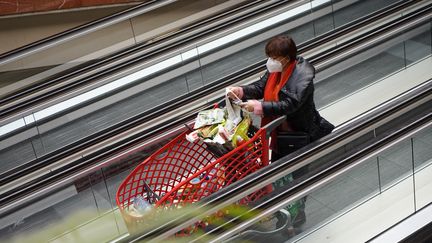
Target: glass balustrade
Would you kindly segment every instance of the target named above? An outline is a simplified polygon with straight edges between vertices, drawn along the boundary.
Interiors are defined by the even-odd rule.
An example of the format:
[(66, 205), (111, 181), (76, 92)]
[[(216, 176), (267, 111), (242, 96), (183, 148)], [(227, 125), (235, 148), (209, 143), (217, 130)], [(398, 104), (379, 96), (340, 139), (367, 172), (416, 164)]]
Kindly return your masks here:
[[(20, 240), (29, 237), (40, 237), (41, 241), (58, 241), (84, 239), (91, 241), (108, 241), (127, 233), (127, 229), (122, 218), (115, 205), (115, 192), (119, 184), (134, 167), (160, 145), (153, 147), (145, 148), (113, 165), (98, 170), (75, 181), (50, 198), (48, 203), (42, 200), (34, 203), (34, 207), (25, 208), (4, 218), (2, 225), (2, 240)], [(303, 240), (312, 239), (313, 233), (338, 220), (353, 208), (363, 205), (387, 191), (391, 192), (400, 186), (407, 190), (405, 197), (416, 197), (415, 204), (410, 200), (401, 200), (401, 204), (406, 210), (400, 213), (400, 217), (409, 214), (430, 202), (427, 177), (431, 156), (430, 152), (431, 130), (428, 129), (364, 162), (338, 179), (308, 195), (306, 203), (306, 222), (301, 231), (292, 240)], [(21, 129), (21, 141), (17, 136), (2, 138), (0, 156), (5, 162), (1, 171), (7, 171), (19, 165), (64, 146), (111, 125), (108, 121), (119, 122), (134, 114), (140, 113), (170, 100), (181, 90), (186, 93), (211, 82), (211, 77), (218, 77), (217, 72), (207, 66), (205, 58), (200, 54), (197, 60), (185, 63), (189, 53), (181, 52), (176, 53), (181, 56), (180, 67), (188, 66), (191, 71), (173, 79), (170, 73), (158, 73), (157, 77), (166, 78), (166, 82), (151, 84), (142, 82), (144, 92), (137, 92), (131, 96), (129, 106), (122, 100), (115, 102), (109, 107), (76, 119), (73, 114), (62, 115), (50, 122), (67, 124), (54, 129), (49, 129), (47, 123), (39, 124), (36, 113), (23, 118), (24, 125)], [(317, 74), (317, 80), (315, 97), (322, 112), (332, 104), (338, 103), (349, 97), (387, 77), (396, 76), (404, 70), (429, 61), (431, 52), (430, 24), (426, 24), (423, 30), (407, 39), (401, 39), (371, 56), (365, 61), (351, 60), (351, 65), (345, 70), (328, 75), (325, 71)], [(262, 45), (256, 49), (256, 61), (263, 58)], [(343, 156), (343, 151), (329, 155), (321, 161)], [(420, 193), (413, 193), (413, 184), (405, 185), (408, 181), (414, 181)], [(364, 136), (362, 141), (366, 141), (375, 135), (371, 133)], [(195, 53), (200, 53), (199, 47), (195, 47)], [(340, 91), (334, 87), (347, 87)], [(220, 65), (228, 66), (229, 61), (224, 65), (222, 59)], [(80, 116), (80, 111), (76, 111), (75, 116)], [(82, 128), (82, 135), (76, 132)], [(356, 144), (347, 145), (355, 148)], [(337, 94), (328, 91), (333, 89)], [(164, 92), (171, 89), (172, 93)], [(410, 160), (414, 154), (414, 161)]]

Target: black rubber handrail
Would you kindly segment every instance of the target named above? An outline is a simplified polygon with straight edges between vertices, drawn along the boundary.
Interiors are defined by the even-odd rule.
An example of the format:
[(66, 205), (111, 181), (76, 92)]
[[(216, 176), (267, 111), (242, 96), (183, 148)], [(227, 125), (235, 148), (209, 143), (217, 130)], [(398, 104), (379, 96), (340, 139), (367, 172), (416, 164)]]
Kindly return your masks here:
[[(428, 242), (432, 242), (432, 222), (430, 222), (418, 229), (414, 232), (402, 239), (399, 243), (409, 243)], [(424, 206), (424, 208), (432, 206), (432, 203), (429, 203), (429, 205)]]
[[(407, 234), (403, 234), (398, 238), (400, 239), (397, 243), (409, 243), (428, 242), (432, 242), (432, 222), (429, 222), (429, 223), (423, 226), (410, 234), (406, 236), (405, 235)], [(380, 240), (382, 241), (382, 237), (387, 238), (385, 235), (389, 233), (389, 231), (391, 236), (393, 234), (390, 232), (395, 232), (399, 226), (399, 224), (395, 224), (378, 234), (372, 238), (365, 242), (366, 243), (376, 242)], [(421, 209), (417, 209), (414, 213), (420, 215), (425, 214), (422, 210), (428, 210), (428, 208), (432, 206), (432, 202), (430, 202), (422, 207)], [(402, 224), (406, 224), (405, 220), (411, 217), (413, 215), (411, 215), (401, 220)], [(401, 239), (401, 237), (405, 237), (403, 238)]]
[[(170, 105), (165, 105), (158, 107), (139, 117), (139, 119), (134, 121), (138, 117), (134, 117), (116, 126), (118, 128), (113, 128), (102, 131), (92, 136), (93, 139), (86, 143), (87, 138), (65, 147), (65, 148), (49, 154), (22, 166), (16, 170), (12, 170), (0, 177), (1, 185), (10, 182), (23, 176), (37, 169), (48, 165), (64, 157), (72, 154), (82, 149), (104, 140), (121, 132), (127, 130), (136, 125), (153, 118), (157, 117), (159, 113), (155, 110), (163, 108), (170, 110), (180, 107), (199, 97), (210, 94), (215, 90), (235, 82), (240, 79), (264, 70), (262, 61), (254, 65), (231, 75), (225, 82), (214, 82), (220, 84), (217, 86), (205, 87), (189, 95), (190, 99), (186, 99), (185, 102), (178, 103), (184, 97), (180, 97), (172, 101)], [(39, 178), (20, 187), (12, 192), (2, 194), (0, 201), (0, 205), (3, 205), (14, 198), (24, 195), (26, 191), (33, 191), (35, 187), (40, 187), (49, 180), (53, 180), (53, 178), (62, 178), (55, 175), (64, 175), (64, 173), (69, 172), (69, 168), (73, 171), (87, 164), (93, 163), (102, 157), (107, 155), (107, 151), (112, 152), (112, 150), (124, 148), (130, 146), (131, 141), (135, 141), (133, 136), (126, 141), (120, 141), (100, 151), (79, 160), (68, 166), (66, 166), (47, 175)], [(136, 137), (143, 136), (139, 134)]]
[[(233, 9), (190, 25), (184, 27), (161, 38), (156, 41), (149, 43), (144, 42), (123, 50), (118, 51), (105, 57), (100, 60), (92, 60), (73, 68), (61, 72), (57, 75), (41, 83), (37, 83), (29, 87), (24, 90), (20, 90), (5, 97), (0, 102), (0, 106), (4, 105), (12, 101), (33, 93), (44, 89), (58, 83), (64, 82), (65, 80), (106, 65), (120, 59), (137, 52), (145, 50), (171, 39), (184, 34), (198, 28), (205, 26), (210, 23), (223, 18), (232, 14), (260, 4), (263, 1), (255, 0), (255, 1), (244, 4)], [(36, 96), (21, 103), (5, 108), (0, 111), (0, 118), (9, 116), (13, 113), (34, 106), (38, 102), (42, 102), (52, 98), (52, 97), (75, 89), (96, 79), (110, 75), (123, 69), (128, 66), (147, 60), (166, 52), (178, 49), (178, 48), (213, 32), (213, 33), (251, 17), (254, 15), (268, 11), (290, 1), (288, 0), (278, 2), (242, 16), (233, 20), (222, 23), (210, 29), (206, 29), (191, 37), (183, 38), (175, 43), (168, 46), (157, 47), (158, 49), (142, 55), (131, 61), (127, 61), (113, 67), (98, 72), (88, 77), (83, 78), (68, 84), (67, 86), (63, 86), (52, 90), (48, 93), (44, 93)]]

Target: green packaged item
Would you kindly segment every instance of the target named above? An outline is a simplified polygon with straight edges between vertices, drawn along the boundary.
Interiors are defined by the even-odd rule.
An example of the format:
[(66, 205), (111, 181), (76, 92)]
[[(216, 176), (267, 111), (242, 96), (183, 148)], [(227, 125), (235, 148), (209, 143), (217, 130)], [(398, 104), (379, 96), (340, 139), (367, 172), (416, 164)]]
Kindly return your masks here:
[(216, 108), (215, 109), (200, 111), (197, 116), (194, 126), (194, 130), (205, 126), (222, 123), (225, 119), (225, 109)]

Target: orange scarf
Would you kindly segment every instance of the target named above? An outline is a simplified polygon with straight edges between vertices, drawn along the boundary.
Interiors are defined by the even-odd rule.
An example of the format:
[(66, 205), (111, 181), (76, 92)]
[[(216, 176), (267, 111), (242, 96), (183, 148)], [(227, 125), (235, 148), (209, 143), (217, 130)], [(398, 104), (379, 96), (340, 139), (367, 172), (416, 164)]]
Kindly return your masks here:
[(296, 61), (294, 61), (289, 63), (289, 64), (283, 72), (278, 72), (270, 73), (270, 75), (267, 81), (264, 92), (264, 101), (279, 101), (279, 93), (282, 88), (286, 83), (291, 75), (296, 65)]
[[(284, 87), (286, 83), (290, 77), (295, 67), (297, 62), (293, 61), (294, 62), (290, 62), (283, 72), (278, 72), (270, 73), (268, 78), (266, 84), (264, 91), (264, 102), (267, 101), (279, 101), (279, 93), (283, 86)], [(264, 125), (266, 124), (262, 124), (262, 126)]]
[[(284, 87), (286, 83), (290, 77), (295, 67), (297, 62), (295, 61), (289, 63), (287, 67), (282, 72), (278, 72), (270, 73), (268, 78), (266, 84), (264, 91), (264, 102), (269, 101), (279, 101), (279, 93), (283, 86)], [(263, 117), (261, 122), (261, 126), (264, 126), (273, 120), (275, 118), (272, 116), (270, 117)], [(276, 132), (278, 131), (273, 131), (271, 135), (272, 141), (271, 147), (274, 149), (276, 146)], [(287, 128), (290, 129), (288, 124), (286, 124)]]

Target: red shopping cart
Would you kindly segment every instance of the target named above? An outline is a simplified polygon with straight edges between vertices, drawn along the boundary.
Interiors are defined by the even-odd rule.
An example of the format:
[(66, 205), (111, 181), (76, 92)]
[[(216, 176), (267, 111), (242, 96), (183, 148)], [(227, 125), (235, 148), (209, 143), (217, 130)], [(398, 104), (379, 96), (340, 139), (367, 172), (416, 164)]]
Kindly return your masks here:
[[(249, 140), (233, 150), (220, 157), (211, 152), (207, 144), (201, 141), (190, 143), (185, 137), (189, 131), (186, 130), (157, 151), (136, 167), (119, 186), (116, 196), (116, 202), (130, 231), (142, 222), (142, 217), (129, 213), (134, 200), (138, 195), (157, 208), (180, 207), (184, 205), (196, 202), (269, 164), (269, 134), (278, 124), (274, 124), (258, 129)], [(239, 203), (244, 204), (257, 199), (268, 193), (272, 190), (271, 186), (267, 186), (262, 189), (242, 199)]]

